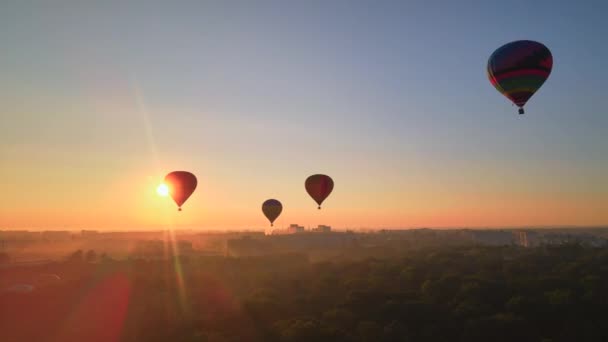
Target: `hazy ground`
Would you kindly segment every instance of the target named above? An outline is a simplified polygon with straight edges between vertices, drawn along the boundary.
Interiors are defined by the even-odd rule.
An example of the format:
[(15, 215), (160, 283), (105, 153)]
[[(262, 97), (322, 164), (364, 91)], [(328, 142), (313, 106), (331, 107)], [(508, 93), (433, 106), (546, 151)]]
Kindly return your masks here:
[(311, 233), (277, 236), (248, 233), (180, 235), (175, 243), (162, 233), (107, 237), (81, 238), (60, 242), (33, 242), (4, 247), (26, 260), (25, 255), (56, 259), (50, 262), (31, 263), (15, 262), (13, 257), (4, 258), (0, 276), (0, 341), (399, 341), (606, 341), (608, 330), (603, 318), (608, 307), (608, 247), (601, 243), (603, 230), (580, 232), (575, 240), (570, 230), (525, 236), (530, 241), (546, 241), (539, 245), (523, 247), (507, 240), (514, 232), (498, 232), (417, 230), (366, 234), (344, 233)]

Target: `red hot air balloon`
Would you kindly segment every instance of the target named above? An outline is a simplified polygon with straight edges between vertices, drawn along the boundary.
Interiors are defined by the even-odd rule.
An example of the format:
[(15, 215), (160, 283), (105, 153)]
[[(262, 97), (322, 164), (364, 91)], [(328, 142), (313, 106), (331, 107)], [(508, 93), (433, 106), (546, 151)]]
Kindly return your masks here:
[(334, 182), (329, 176), (320, 174), (316, 174), (307, 178), (305, 182), (305, 186), (306, 190), (311, 197), (315, 200), (318, 205), (318, 209), (321, 209), (321, 205), (324, 200), (329, 196), (332, 191), (334, 186)]
[(262, 210), (264, 214), (270, 222), (273, 227), (273, 223), (276, 219), (281, 214), (282, 210), (282, 206), (281, 202), (275, 199), (267, 199), (262, 205)]
[(519, 114), (524, 114), (523, 107), (526, 103), (543, 84), (549, 76), (551, 72), (553, 64), (553, 58), (549, 49), (544, 45), (538, 42), (527, 40), (521, 40), (506, 44), (496, 50), (489, 58), (487, 68), (487, 74), (490, 81), (497, 90), (519, 107)]
[(175, 202), (178, 206), (178, 211), (182, 211), (181, 207), (185, 202), (191, 195), (197, 187), (197, 180), (195, 176), (191, 173), (186, 171), (175, 171), (166, 175), (164, 181), (169, 189), (169, 193)]

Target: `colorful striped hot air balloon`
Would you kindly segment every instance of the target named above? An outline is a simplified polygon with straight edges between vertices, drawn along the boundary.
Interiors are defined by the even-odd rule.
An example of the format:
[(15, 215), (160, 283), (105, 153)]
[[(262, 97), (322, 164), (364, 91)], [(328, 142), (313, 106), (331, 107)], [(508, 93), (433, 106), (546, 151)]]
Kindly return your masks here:
[(501, 93), (519, 107), (519, 114), (524, 114), (523, 107), (532, 96), (543, 84), (549, 76), (551, 72), (553, 63), (553, 58), (549, 49), (544, 45), (538, 42), (527, 40), (519, 40), (504, 45), (496, 50), (490, 57), (488, 61), (487, 70), (488, 77), (493, 86)]
[(264, 214), (270, 222), (272, 227), (274, 222), (282, 212), (282, 206), (281, 202), (275, 199), (267, 199), (262, 205), (262, 210)]
[(307, 178), (305, 182), (305, 188), (308, 193), (315, 201), (318, 205), (318, 209), (321, 209), (321, 205), (323, 201), (327, 198), (332, 191), (334, 186), (334, 182), (329, 176), (320, 174), (316, 174)]

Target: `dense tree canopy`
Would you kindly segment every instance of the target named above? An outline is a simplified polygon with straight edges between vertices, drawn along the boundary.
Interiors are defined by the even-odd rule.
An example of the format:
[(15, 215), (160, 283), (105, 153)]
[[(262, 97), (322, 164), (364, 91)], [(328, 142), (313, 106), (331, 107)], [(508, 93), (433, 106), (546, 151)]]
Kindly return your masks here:
[(16, 277), (27, 278), (29, 274), (46, 272), (61, 274), (63, 281), (60, 286), (39, 289), (27, 295), (0, 294), (0, 331), (4, 340), (92, 340), (112, 337), (127, 341), (509, 341), (608, 341), (608, 327), (604, 319), (608, 306), (608, 249), (567, 246), (534, 248), (462, 246), (429, 247), (404, 251), (398, 256), (378, 254), (374, 257), (312, 262), (303, 254), (286, 254), (239, 258), (203, 257), (164, 261), (139, 259), (116, 261), (104, 256), (98, 263), (85, 262), (81, 252), (66, 262), (33, 267), (0, 270), (0, 278)]

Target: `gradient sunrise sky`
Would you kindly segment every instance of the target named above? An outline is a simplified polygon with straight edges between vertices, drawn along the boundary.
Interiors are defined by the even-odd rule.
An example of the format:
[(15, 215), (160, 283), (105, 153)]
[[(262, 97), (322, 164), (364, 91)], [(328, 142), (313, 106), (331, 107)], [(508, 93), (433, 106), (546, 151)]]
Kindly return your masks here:
[[(3, 1), (0, 7), (0, 229), (145, 229), (171, 226), (216, 229), (268, 227), (260, 204), (268, 198), (280, 199), (285, 207), (275, 226), (329, 224), (335, 227), (483, 227), (608, 224), (608, 115), (605, 83), (608, 78), (607, 1), (184, 1)], [(517, 39), (539, 40), (550, 48), (554, 56), (554, 73), (529, 103), (523, 116), (491, 86), (484, 72), (488, 57), (498, 46)], [(178, 215), (173, 201), (156, 195), (155, 189), (167, 171), (188, 170), (198, 175), (199, 187)], [(331, 174), (337, 186), (320, 211), (304, 191), (304, 178), (313, 173)]]

